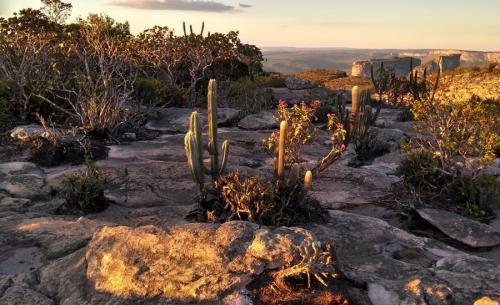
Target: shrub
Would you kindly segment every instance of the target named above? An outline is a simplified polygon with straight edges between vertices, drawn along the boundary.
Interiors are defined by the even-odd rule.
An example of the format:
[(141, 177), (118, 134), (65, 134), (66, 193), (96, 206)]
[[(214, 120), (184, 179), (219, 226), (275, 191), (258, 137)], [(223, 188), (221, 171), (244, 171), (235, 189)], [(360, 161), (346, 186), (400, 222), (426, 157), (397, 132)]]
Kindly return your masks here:
[[(204, 29), (199, 33), (185, 33), (177, 36), (167, 27), (154, 27), (136, 35), (131, 34), (128, 22), (118, 22), (105, 15), (90, 14), (85, 18), (79, 18), (73, 23), (66, 23), (66, 17), (70, 15), (72, 6), (59, 0), (43, 1), (44, 6), (40, 9), (24, 9), (8, 18), (0, 18), (0, 78), (9, 82), (11, 90), (8, 99), (9, 115), (18, 120), (31, 123), (34, 119), (30, 114), (39, 113), (43, 115), (53, 114), (52, 118), (58, 122), (79, 127), (86, 132), (106, 130), (109, 134), (118, 133), (123, 124), (132, 123), (138, 107), (133, 98), (149, 105), (195, 106), (204, 99), (198, 99), (198, 93), (204, 91), (211, 76), (226, 80), (236, 80), (242, 77), (257, 78), (262, 71), (263, 54), (257, 47), (242, 43), (234, 30), (226, 34), (216, 33), (205, 35)], [(248, 100), (249, 105), (260, 99), (267, 99), (269, 92), (259, 91), (257, 97)]]
[(347, 72), (339, 70), (317, 69), (308, 70), (298, 73), (297, 75), (300, 79), (307, 80), (311, 82), (322, 86), (326, 83), (333, 80), (341, 78), (347, 77)]
[(460, 175), (451, 181), (450, 190), (450, 196), (453, 201), (461, 203), (460, 209), (462, 213), (475, 218), (487, 218), (492, 211), (499, 208), (500, 196), (500, 183), (495, 176), (489, 175), (483, 175), (473, 178), (468, 175)]
[(156, 79), (146, 78), (138, 78), (134, 83), (134, 94), (137, 100), (143, 105), (158, 106), (162, 104), (162, 100), (165, 95), (165, 89), (162, 85), (160, 81)]
[(104, 210), (107, 206), (108, 203), (104, 195), (106, 180), (102, 178), (100, 173), (91, 160), (87, 159), (86, 164), (86, 168), (83, 172), (79, 172), (69, 177), (64, 182), (61, 194), (65, 201), (59, 212), (63, 212), (75, 214), (85, 214), (97, 212)]
[[(279, 102), (277, 114), (274, 117), (277, 122), (285, 121), (289, 125), (286, 140), (285, 163), (290, 164), (299, 162), (299, 155), (302, 145), (306, 144), (314, 140), (319, 131), (313, 125), (315, 117), (315, 112), (320, 106), (322, 102), (315, 101), (309, 105), (302, 103), (298, 105), (296, 104), (289, 108), (287, 103), (283, 100)], [(268, 139), (264, 141), (264, 146), (270, 151), (277, 152), (279, 147), (279, 133), (275, 132)]]
[(500, 136), (498, 132), (498, 127), (500, 123), (500, 101), (485, 100), (475, 97), (465, 101), (455, 100), (451, 97), (444, 96), (439, 99), (433, 100), (428, 99), (412, 102), (412, 111), (417, 121), (417, 129), (420, 141), (415, 142), (431, 152), (438, 158), (442, 169), (454, 167), (457, 162), (461, 162), (467, 170), (477, 171), (490, 162), (495, 158), (495, 152), (500, 142)]
[(235, 81), (221, 81), (219, 88), (219, 101), (222, 106), (229, 107), (239, 108), (251, 113), (259, 112), (263, 110), (270, 109), (274, 104), (274, 103), (271, 91), (266, 86), (268, 81), (267, 77), (256, 76), (252, 79), (248, 77), (245, 77)]
[(412, 102), (412, 109), (417, 121), (417, 127), (418, 137), (403, 147), (405, 153), (400, 166), (400, 171), (403, 175), (405, 183), (419, 195), (429, 201), (452, 202), (451, 208), (473, 217), (483, 218), (491, 208), (488, 201), (498, 199), (498, 185), (496, 181), (492, 183), (491, 179), (482, 175), (482, 169), (495, 159), (500, 140), (500, 136), (498, 132), (500, 103), (496, 101), (489, 101), (474, 97), (470, 100), (460, 101), (444, 95), (435, 100), (427, 99)]
[[(237, 171), (223, 174), (228, 154), (228, 142), (222, 145), (223, 155), (221, 163), (218, 156), (217, 131), (216, 116), (211, 115), (216, 106), (216, 92), (215, 81), (210, 80), (208, 99), (209, 127), (209, 151), (211, 162), (211, 170), (204, 169), (203, 160), (203, 147), (200, 121), (196, 112), (191, 113), (189, 128), (185, 138), (185, 147), (188, 163), (193, 179), (199, 188), (199, 207), (189, 214), (188, 218), (204, 221), (212, 221), (245, 220), (270, 225), (287, 225), (323, 219), (326, 213), (324, 208), (307, 194), (311, 188), (313, 175), (318, 175), (327, 168), (341, 156), (345, 150), (345, 131), (334, 115), (329, 115), (327, 127), (331, 134), (332, 148), (329, 153), (319, 160), (316, 166), (311, 170), (305, 170), (298, 165), (299, 155), (290, 160), (290, 167), (288, 177), (284, 177), (286, 153), (292, 151), (291, 146), (298, 151), (303, 142), (296, 141), (300, 132), (302, 139), (312, 139), (312, 133), (317, 131), (311, 125), (314, 109), (320, 105), (318, 101), (311, 107), (304, 104), (288, 111), (284, 102), (280, 103), (277, 118), (281, 115), (289, 121), (281, 120), (279, 133), (275, 133), (267, 141), (272, 142), (276, 141), (276, 171), (273, 179), (269, 180), (259, 177), (241, 177)], [(209, 172), (212, 177), (212, 184), (208, 188), (204, 182), (204, 172)], [(288, 129), (288, 121), (297, 129), (290, 133)]]
[(414, 120), (414, 116), (413, 113), (409, 107), (403, 107), (402, 106), (401, 111), (398, 115), (397, 120), (401, 122), (405, 122), (412, 121)]
[(439, 162), (432, 152), (414, 144), (409, 143), (402, 146), (404, 153), (405, 153), (398, 168), (398, 172), (402, 175), (405, 183), (413, 188), (418, 192), (427, 191), (433, 192), (438, 191), (439, 186), (444, 184), (442, 174), (439, 170)]

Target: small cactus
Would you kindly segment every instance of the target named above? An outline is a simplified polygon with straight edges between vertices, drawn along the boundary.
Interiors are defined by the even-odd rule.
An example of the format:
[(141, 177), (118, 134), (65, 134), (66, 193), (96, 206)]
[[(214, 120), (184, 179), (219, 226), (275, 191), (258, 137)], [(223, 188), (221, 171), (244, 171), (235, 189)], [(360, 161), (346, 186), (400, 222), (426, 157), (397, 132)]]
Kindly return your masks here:
[(277, 176), (279, 179), (283, 178), (284, 169), (285, 157), (285, 147), (287, 134), (288, 126), (286, 121), (282, 121), (280, 124), (279, 144), (278, 147), (277, 168)]
[(226, 167), (229, 149), (229, 141), (224, 141), (221, 147), (222, 153), (222, 159), (219, 163), (219, 154), (217, 136), (217, 105), (216, 101), (217, 97), (217, 88), (216, 81), (212, 79), (209, 83), (208, 98), (208, 149), (211, 163), (210, 170), (206, 169), (203, 164), (203, 153), (202, 130), (200, 120), (197, 112), (193, 112), (190, 117), (189, 129), (185, 137), (185, 147), (188, 163), (194, 180), (199, 186), (200, 192), (203, 192), (204, 184), (204, 173), (211, 173), (212, 181), (216, 181)]
[(312, 173), (311, 171), (307, 171), (305, 174), (304, 179), (304, 184), (303, 191), (306, 195), (309, 192), (312, 186)]
[(352, 106), (351, 113), (349, 121), (349, 130), (352, 131), (354, 130), (356, 122), (360, 108), (360, 90), (358, 86), (354, 86), (352, 89)]

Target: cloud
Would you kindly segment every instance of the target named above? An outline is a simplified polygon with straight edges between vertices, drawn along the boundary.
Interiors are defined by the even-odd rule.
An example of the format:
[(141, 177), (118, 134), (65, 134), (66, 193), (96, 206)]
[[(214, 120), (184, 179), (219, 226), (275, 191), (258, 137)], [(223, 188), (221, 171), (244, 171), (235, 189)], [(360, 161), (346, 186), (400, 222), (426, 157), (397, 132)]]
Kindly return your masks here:
[(194, 11), (217, 12), (223, 12), (236, 10), (234, 6), (228, 5), (218, 2), (212, 1), (190, 0), (111, 0), (109, 4), (117, 6), (129, 7), (134, 8), (140, 9), (155, 10), (175, 10)]
[(244, 8), (249, 8), (253, 7), (253, 5), (245, 4), (240, 3), (239, 6), (239, 7)]

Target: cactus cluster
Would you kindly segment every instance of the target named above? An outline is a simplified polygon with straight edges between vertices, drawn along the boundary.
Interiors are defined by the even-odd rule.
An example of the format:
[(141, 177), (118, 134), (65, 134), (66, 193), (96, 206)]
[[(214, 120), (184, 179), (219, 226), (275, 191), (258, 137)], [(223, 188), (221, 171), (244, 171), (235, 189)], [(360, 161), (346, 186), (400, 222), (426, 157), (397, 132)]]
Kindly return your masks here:
[[(190, 35), (195, 35), (194, 31), (193, 30), (193, 26), (191, 25), (189, 25), (190, 30), (190, 34), (188, 36), (186, 29), (186, 24), (183, 20), (183, 32), (185, 37), (188, 37)], [(203, 36), (205, 28), (205, 24), (203, 21), (202, 24), (199, 36)], [(210, 32), (208, 32), (208, 36), (210, 36)]]
[(369, 126), (373, 125), (377, 119), (379, 115), (381, 107), (381, 103), (379, 102), (374, 112), (372, 107), (368, 105), (370, 101), (370, 96), (369, 91), (363, 91), (357, 86), (352, 87), (352, 108), (351, 113), (349, 117), (349, 126), (348, 131), (349, 137), (356, 137), (360, 135), (365, 134), (368, 130)]
[(410, 64), (410, 73), (409, 73), (407, 89), (409, 94), (416, 100), (429, 99), (433, 100), (438, 87), (441, 71), (441, 59), (439, 63), (439, 68), (437, 72), (436, 80), (432, 88), (429, 85), (427, 79), (427, 67), (425, 67), (423, 71), (421, 80), (419, 80), (419, 76), (418, 69), (413, 69), (413, 62), (411, 59)]
[(191, 113), (189, 124), (189, 129), (185, 136), (185, 149), (188, 162), (193, 179), (199, 186), (200, 194), (204, 189), (204, 179), (205, 173), (209, 173), (212, 177), (212, 181), (216, 181), (224, 170), (227, 163), (229, 143), (226, 139), (221, 146), (222, 153), (222, 157), (219, 162), (219, 150), (217, 138), (217, 85), (214, 79), (209, 80), (207, 103), (208, 101), (208, 150), (210, 158), (210, 169), (206, 169), (203, 163), (203, 152), (202, 129), (200, 118), (197, 112)]

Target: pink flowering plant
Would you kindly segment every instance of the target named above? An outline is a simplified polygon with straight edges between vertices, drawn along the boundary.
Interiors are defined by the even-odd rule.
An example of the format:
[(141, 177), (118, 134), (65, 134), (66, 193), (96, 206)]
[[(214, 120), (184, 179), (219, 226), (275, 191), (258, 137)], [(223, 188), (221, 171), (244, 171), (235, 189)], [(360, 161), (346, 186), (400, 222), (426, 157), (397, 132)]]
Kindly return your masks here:
[[(290, 165), (299, 162), (299, 153), (302, 146), (312, 141), (316, 138), (318, 131), (313, 124), (315, 117), (315, 111), (321, 106), (321, 102), (317, 100), (308, 105), (304, 102), (288, 107), (288, 103), (281, 99), (278, 104), (278, 108), (277, 112), (274, 116), (274, 119), (278, 122), (286, 121), (288, 123), (287, 142), (285, 153), (285, 162)], [(277, 152), (279, 139), (279, 132), (274, 132), (264, 143), (265, 147), (270, 151)]]
[[(278, 110), (274, 117), (277, 122), (287, 121), (288, 126), (285, 149), (285, 164), (290, 165), (300, 162), (300, 151), (302, 146), (312, 142), (320, 132), (313, 123), (315, 120), (315, 113), (321, 105), (320, 100), (315, 100), (308, 105), (304, 102), (289, 107), (288, 103), (281, 99), (278, 104)], [(334, 114), (327, 114), (327, 130), (330, 134), (331, 139), (333, 143), (331, 151), (327, 155), (320, 159), (317, 166), (312, 172), (316, 174), (324, 170), (341, 156), (346, 148), (344, 144), (345, 142), (346, 132), (343, 125)], [(270, 151), (276, 153), (278, 148), (279, 140), (279, 132), (274, 132), (269, 138), (264, 141), (264, 146)]]

